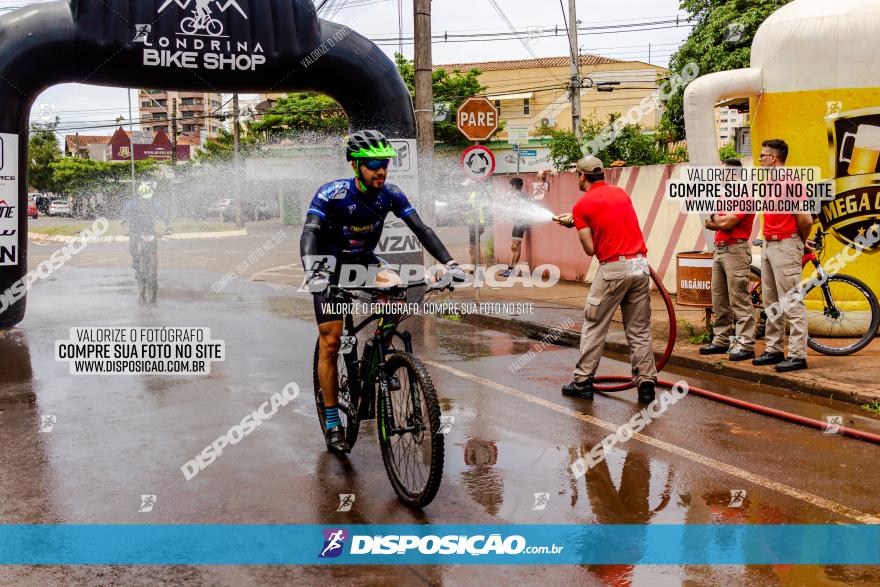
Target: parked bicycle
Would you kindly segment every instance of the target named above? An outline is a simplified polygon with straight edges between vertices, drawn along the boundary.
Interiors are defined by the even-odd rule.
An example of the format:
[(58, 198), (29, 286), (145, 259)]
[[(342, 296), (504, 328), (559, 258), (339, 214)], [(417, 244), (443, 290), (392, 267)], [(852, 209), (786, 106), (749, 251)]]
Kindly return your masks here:
[[(338, 408), (350, 448), (355, 445), (361, 422), (378, 418), (378, 439), (386, 472), (399, 499), (409, 507), (420, 508), (429, 504), (435, 497), (441, 483), (444, 455), (444, 443), (440, 428), (440, 408), (433, 382), (425, 366), (413, 352), (410, 332), (398, 330), (401, 321), (412, 314), (391, 312), (387, 302), (404, 301), (408, 291), (414, 288), (426, 288), (416, 303), (421, 303), (429, 292), (452, 288), (452, 286), (426, 286), (425, 280), (392, 287), (329, 287), (332, 303), (350, 304), (356, 300), (370, 304), (381, 303), (380, 311), (365, 318), (356, 325), (352, 313), (344, 312), (344, 328), (338, 366)], [(318, 346), (316, 342), (313, 372), (316, 405), (322, 432), (325, 428), (324, 396), (318, 378)], [(360, 345), (357, 334), (375, 321), (373, 336)], [(403, 350), (395, 347), (395, 340), (403, 344)]]
[[(813, 264), (818, 278), (810, 281), (809, 288), (805, 290), (804, 297), (807, 313), (808, 346), (821, 354), (840, 356), (855, 353), (870, 344), (880, 327), (880, 303), (870, 288), (862, 281), (852, 276), (839, 274), (829, 275), (821, 263), (827, 235), (820, 227), (815, 236), (815, 244), (812, 252), (808, 252), (803, 256), (802, 267)], [(761, 268), (751, 265), (750, 295), (757, 314), (757, 337), (763, 337), (766, 318), (761, 291)], [(755, 246), (762, 246), (763, 240), (752, 241)]]

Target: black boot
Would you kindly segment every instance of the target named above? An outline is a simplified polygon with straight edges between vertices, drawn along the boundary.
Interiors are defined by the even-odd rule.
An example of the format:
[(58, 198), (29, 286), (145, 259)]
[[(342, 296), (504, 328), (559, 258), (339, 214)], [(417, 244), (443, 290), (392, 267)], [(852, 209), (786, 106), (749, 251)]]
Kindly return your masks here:
[(582, 399), (593, 399), (594, 392), (592, 382), (590, 381), (578, 382), (574, 381), (562, 387), (562, 394), (566, 396), (574, 397)]
[(787, 358), (787, 359), (777, 364), (775, 368), (777, 372), (787, 372), (806, 369), (808, 368), (806, 359), (800, 358)]
[(773, 365), (781, 363), (785, 360), (784, 353), (780, 352), (764, 352), (762, 355), (752, 360), (753, 364), (758, 366)]
[(649, 380), (641, 383), (638, 387), (638, 399), (639, 403), (649, 404), (655, 400), (655, 383)]
[(727, 354), (729, 350), (729, 346), (717, 345), (711, 342), (710, 344), (699, 347), (699, 355)]

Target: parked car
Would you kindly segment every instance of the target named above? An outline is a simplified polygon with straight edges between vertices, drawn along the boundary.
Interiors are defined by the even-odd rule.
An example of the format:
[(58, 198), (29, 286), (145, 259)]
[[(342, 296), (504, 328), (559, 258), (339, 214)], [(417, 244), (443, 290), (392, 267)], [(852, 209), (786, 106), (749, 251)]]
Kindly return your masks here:
[[(241, 204), (242, 215), (244, 221), (252, 221), (257, 219), (256, 207), (254, 202), (250, 201), (242, 201)], [(224, 221), (233, 222), (237, 219), (239, 205), (238, 200), (233, 199), (229, 207), (224, 210), (222, 217)]]
[(215, 216), (225, 217), (227, 210), (232, 209), (234, 214), (235, 199), (224, 199), (209, 204), (206, 210), (206, 216), (210, 217)]
[(278, 204), (273, 201), (258, 201), (254, 203), (255, 207), (255, 220), (269, 219), (280, 216), (280, 212)]
[(28, 198), (28, 216), (33, 219), (37, 219), (39, 215), (38, 209), (37, 207), (35, 198)]
[(69, 201), (61, 199), (59, 200), (54, 200), (50, 205), (48, 214), (51, 216), (64, 216), (71, 217), (72, 215), (71, 207)]

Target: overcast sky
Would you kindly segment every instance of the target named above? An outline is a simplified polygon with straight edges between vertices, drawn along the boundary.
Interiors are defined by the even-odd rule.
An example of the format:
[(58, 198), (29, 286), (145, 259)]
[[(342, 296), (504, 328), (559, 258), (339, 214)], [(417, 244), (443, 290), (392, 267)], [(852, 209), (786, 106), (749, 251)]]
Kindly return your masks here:
[[(82, 134), (111, 134), (113, 129), (88, 129), (88, 125), (113, 123), (117, 116), (129, 117), (126, 89), (66, 84), (47, 89), (35, 102), (32, 119), (55, 114), (61, 117), (61, 128), (75, 128)], [(617, 58), (648, 61), (651, 43), (651, 62), (666, 67), (670, 55), (688, 35), (689, 26), (640, 31), (579, 35), (580, 51)], [(535, 39), (527, 47), (518, 41), (473, 41), (453, 43), (434, 42), (433, 59), (436, 64), (531, 58), (530, 49), (538, 58), (568, 55), (568, 45), (564, 36)], [(584, 26), (616, 26), (629, 23), (668, 19), (684, 13), (679, 10), (679, 0), (577, 0), (578, 18)], [(433, 33), (498, 33), (510, 30), (489, 0), (438, 0), (433, 2)], [(349, 8), (344, 8), (332, 17), (333, 21), (346, 25), (373, 40), (398, 37), (398, 0), (348, 0)], [(565, 30), (560, 0), (495, 0), (516, 29), (560, 27)], [(412, 0), (403, 0), (403, 36), (412, 36)], [(397, 41), (380, 41), (383, 49), (391, 56), (398, 49)], [(405, 56), (412, 58), (413, 44), (405, 42), (403, 47)], [(7, 1), (7, 5), (34, 3), (23, 0)], [(567, 12), (568, 0), (563, 0)]]

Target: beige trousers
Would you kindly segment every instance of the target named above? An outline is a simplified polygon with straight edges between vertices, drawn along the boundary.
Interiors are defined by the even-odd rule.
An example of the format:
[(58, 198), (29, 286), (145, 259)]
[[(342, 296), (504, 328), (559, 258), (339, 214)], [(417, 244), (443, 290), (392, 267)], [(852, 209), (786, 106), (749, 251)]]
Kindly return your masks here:
[(793, 295), (802, 278), (802, 260), (804, 252), (804, 244), (799, 237), (795, 237), (778, 241), (766, 241), (763, 246), (762, 275), (762, 291), (764, 307), (768, 308), (773, 304), (781, 304), (779, 312), (767, 312), (766, 331), (766, 352), (785, 352), (784, 338), (786, 322), (789, 327), (789, 358), (807, 359), (807, 315), (804, 301)]
[(712, 270), (712, 298), (715, 321), (713, 327), (714, 336), (712, 343), (719, 346), (728, 346), (731, 353), (742, 351), (753, 351), (756, 325), (755, 314), (748, 291), (751, 260), (751, 249), (748, 241), (724, 247), (715, 248)]
[(650, 278), (644, 259), (632, 259), (600, 265), (591, 287), (586, 303), (580, 345), (581, 356), (574, 371), (574, 381), (581, 382), (591, 380), (594, 376), (603, 353), (605, 341), (615, 309), (621, 308), (626, 338), (629, 344), (633, 378), (636, 385), (648, 380), (656, 381), (657, 376), (652, 347), (651, 312), (649, 286)]

